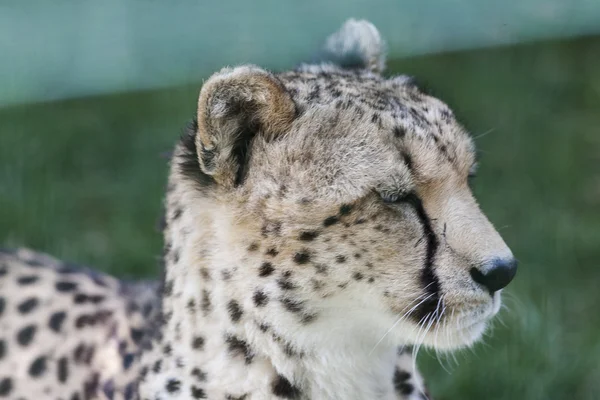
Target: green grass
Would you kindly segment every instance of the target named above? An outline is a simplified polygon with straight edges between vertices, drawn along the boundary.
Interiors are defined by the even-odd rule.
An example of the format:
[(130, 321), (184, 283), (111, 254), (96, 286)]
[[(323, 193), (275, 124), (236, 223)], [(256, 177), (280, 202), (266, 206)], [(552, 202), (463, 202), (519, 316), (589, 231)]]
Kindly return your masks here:
[[(391, 71), (413, 74), (456, 109), (476, 137), (481, 154), (481, 169), (474, 187), (484, 210), (498, 227), (520, 262), (519, 273), (506, 298), (508, 308), (486, 342), (456, 355), (457, 365), (452, 357), (441, 357), (447, 372), (432, 355), (422, 355), (423, 366), (436, 399), (525, 399), (529, 400), (600, 399), (600, 38), (590, 38), (554, 43), (542, 43), (506, 48), (432, 56), (391, 62)], [(155, 226), (159, 216), (167, 163), (159, 154), (170, 149), (187, 119), (193, 116), (198, 85), (180, 88), (0, 109), (0, 244), (7, 247), (24, 245), (51, 253), (61, 258), (88, 264), (121, 276), (158, 276), (157, 258), (162, 242)]]

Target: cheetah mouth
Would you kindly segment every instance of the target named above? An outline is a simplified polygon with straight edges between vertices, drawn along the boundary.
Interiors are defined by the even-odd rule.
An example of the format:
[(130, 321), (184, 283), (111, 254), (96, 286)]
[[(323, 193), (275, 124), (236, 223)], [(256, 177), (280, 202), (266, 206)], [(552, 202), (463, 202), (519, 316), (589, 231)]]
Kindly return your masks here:
[(442, 342), (438, 341), (434, 345), (436, 348), (448, 350), (452, 350), (464, 347), (469, 346), (480, 340), (488, 328), (490, 323), (500, 310), (501, 301), (499, 296), (494, 296), (493, 301), (482, 305), (467, 312), (460, 317), (448, 322), (446, 327), (447, 331), (446, 340)]
[(488, 302), (454, 307), (454, 311), (448, 312), (448, 319), (443, 319), (437, 323), (430, 326), (421, 328), (425, 333), (414, 338), (417, 343), (421, 342), (422, 344), (441, 351), (451, 351), (470, 346), (480, 340), (488, 328), (491, 320), (495, 317), (499, 310), (501, 305), (500, 296), (494, 296), (492, 300)]

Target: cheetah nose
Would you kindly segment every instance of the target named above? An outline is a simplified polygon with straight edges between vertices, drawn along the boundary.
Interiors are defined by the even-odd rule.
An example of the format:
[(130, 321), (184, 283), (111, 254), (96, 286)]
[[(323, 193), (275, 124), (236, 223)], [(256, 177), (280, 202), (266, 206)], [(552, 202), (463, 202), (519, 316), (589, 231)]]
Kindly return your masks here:
[(481, 272), (479, 268), (471, 268), (470, 273), (473, 280), (487, 289), (491, 294), (507, 286), (512, 280), (516, 274), (517, 270), (517, 262), (513, 257), (508, 259), (497, 259), (488, 264), (483, 266), (485, 272)]

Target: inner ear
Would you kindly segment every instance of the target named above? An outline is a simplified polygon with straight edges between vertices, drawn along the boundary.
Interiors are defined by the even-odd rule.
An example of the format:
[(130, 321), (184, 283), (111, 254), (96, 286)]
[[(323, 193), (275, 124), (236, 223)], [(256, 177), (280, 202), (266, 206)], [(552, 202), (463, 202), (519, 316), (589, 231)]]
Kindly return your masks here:
[(282, 83), (272, 74), (262, 69), (251, 66), (227, 68), (212, 76), (203, 86), (199, 96), (197, 113), (198, 129), (196, 137), (196, 144), (200, 166), (205, 174), (212, 176), (217, 183), (227, 186), (235, 186), (241, 184), (244, 178), (252, 141), (256, 135), (262, 135), (268, 140), (288, 131), (296, 115), (294, 102)]

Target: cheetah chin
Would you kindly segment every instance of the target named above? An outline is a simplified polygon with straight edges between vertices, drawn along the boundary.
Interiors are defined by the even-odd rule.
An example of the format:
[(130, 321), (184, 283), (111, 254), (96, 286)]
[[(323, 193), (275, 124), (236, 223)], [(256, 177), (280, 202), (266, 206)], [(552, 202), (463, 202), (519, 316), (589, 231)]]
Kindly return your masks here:
[(502, 290), (516, 275), (516, 263), (511, 252), (479, 208), (467, 182), (476, 170), (474, 141), (445, 103), (421, 91), (413, 79), (405, 76), (384, 77), (384, 43), (373, 24), (352, 19), (326, 41), (315, 62), (278, 74), (250, 65), (222, 69), (207, 80), (200, 91), (196, 116), (176, 145), (171, 161), (165, 205), (164, 272), (160, 293), (153, 284), (125, 284), (106, 276), (65, 268), (61, 263), (18, 252), (1, 255), (5, 273), (0, 276), (4, 314), (0, 320), (0, 394), (11, 398), (194, 399), (413, 400), (430, 398), (411, 358), (410, 346), (452, 350), (477, 342), (500, 307)]

